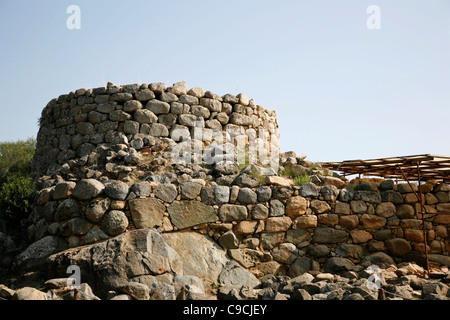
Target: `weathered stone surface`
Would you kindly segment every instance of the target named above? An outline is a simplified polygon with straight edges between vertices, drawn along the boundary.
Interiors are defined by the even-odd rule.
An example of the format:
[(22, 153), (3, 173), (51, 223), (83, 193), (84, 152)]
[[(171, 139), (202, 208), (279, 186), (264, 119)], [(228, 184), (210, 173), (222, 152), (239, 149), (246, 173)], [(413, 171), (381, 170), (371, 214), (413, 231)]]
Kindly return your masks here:
[(326, 185), (320, 188), (320, 193), (325, 200), (328, 201), (335, 201), (337, 198), (339, 194), (339, 190), (336, 186), (332, 185)]
[(256, 204), (252, 211), (252, 218), (255, 219), (267, 219), (269, 214), (269, 209), (264, 205), (260, 203)]
[(424, 241), (423, 231), (421, 230), (410, 229), (406, 229), (405, 231), (404, 229), (404, 235), (405, 239), (410, 241), (423, 243), (422, 242)]
[(152, 190), (152, 187), (150, 182), (146, 181), (142, 181), (140, 182), (134, 183), (131, 188), (131, 189), (134, 193), (136, 196), (141, 197), (139, 196), (147, 197), (151, 194)]
[(389, 190), (381, 192), (381, 200), (384, 202), (391, 202), (395, 204), (399, 204), (403, 203), (403, 199), (402, 195), (398, 192), (393, 190)]
[(221, 204), (226, 203), (229, 201), (230, 197), (230, 188), (227, 186), (215, 186), (214, 189), (214, 199), (215, 203)]
[(76, 185), (76, 183), (71, 181), (66, 181), (56, 185), (55, 188), (53, 195), (53, 199), (55, 200), (59, 200), (68, 198), (72, 193), (72, 191)]
[(146, 123), (152, 124), (157, 122), (158, 121), (158, 117), (151, 111), (147, 109), (141, 109), (134, 112), (134, 114), (133, 119), (137, 122), (141, 124)]
[(318, 223), (324, 225), (331, 227), (333, 227), (337, 225), (339, 221), (339, 217), (337, 214), (325, 213), (326, 214), (321, 214), (317, 215), (318, 219)]
[(150, 298), (150, 288), (146, 285), (141, 283), (135, 282), (130, 282), (120, 288), (120, 291), (129, 295), (135, 300), (149, 300)]
[(350, 205), (353, 212), (357, 214), (360, 213), (365, 213), (367, 210), (367, 206), (364, 201), (358, 200), (353, 200), (355, 201), (351, 201)]
[(394, 261), (392, 257), (383, 252), (377, 252), (370, 255), (364, 257), (364, 259), (360, 262), (363, 264), (367, 262), (371, 262), (369, 263), (374, 264), (382, 263), (386, 265), (390, 265), (394, 264)]
[(99, 199), (96, 201), (94, 200), (93, 202), (89, 203), (86, 207), (85, 213), (86, 217), (90, 221), (94, 223), (99, 222), (102, 218), (103, 216), (109, 208), (110, 204), (110, 200), (108, 199)]
[(213, 222), (217, 221), (217, 217), (212, 207), (198, 201), (180, 200), (182, 201), (174, 201), (167, 209), (168, 212), (173, 225), (180, 229), (182, 229), (204, 223)]
[(169, 131), (167, 127), (163, 124), (159, 123), (154, 123), (150, 125), (149, 135), (156, 137), (165, 137), (169, 136)]
[(313, 211), (315, 213), (319, 214), (328, 212), (332, 209), (326, 201), (318, 200), (312, 200), (310, 206), (310, 207)]
[(281, 216), (279, 217), (271, 217), (267, 219), (266, 226), (266, 231), (269, 232), (274, 232), (287, 231), (290, 227), (292, 223), (292, 222), (291, 218), (285, 216)]
[(83, 281), (91, 283), (95, 285), (94, 289), (98, 290), (101, 294), (105, 294), (111, 290), (118, 291), (130, 282), (135, 277), (147, 275), (155, 275), (167, 273), (179, 274), (183, 274), (183, 262), (179, 255), (170, 247), (164, 242), (160, 234), (152, 229), (138, 229), (120, 235), (103, 242), (70, 249), (64, 251), (50, 256), (46, 263), (51, 274), (66, 274), (66, 270), (68, 266), (74, 264), (80, 267)]
[(219, 212), (219, 216), (220, 220), (227, 221), (239, 220), (243, 220), (247, 218), (248, 212), (247, 214), (247, 209), (245, 206), (239, 205), (225, 204), (220, 207)]
[(229, 259), (223, 249), (209, 237), (192, 231), (183, 231), (185, 232), (165, 233), (161, 235), (165, 243), (178, 253), (183, 262), (182, 267), (182, 272), (176, 274), (192, 275), (209, 279), (216, 281), (223, 268)]
[(128, 226), (129, 223), (127, 218), (125, 214), (121, 211), (117, 210), (110, 210), (104, 217), (102, 221), (102, 228), (108, 235), (112, 236), (116, 236), (120, 234), (125, 231)]
[(398, 192), (403, 193), (410, 193), (414, 191), (418, 192), (418, 188), (417, 184), (413, 183), (410, 184), (406, 183), (401, 183), (397, 185), (397, 188)]
[(218, 277), (218, 281), (223, 284), (241, 288), (243, 286), (248, 286), (251, 288), (253, 288), (260, 284), (260, 281), (251, 273), (240, 266), (239, 266), (237, 262), (233, 261), (228, 261), (221, 271)]
[(259, 233), (263, 231), (264, 229), (264, 222), (262, 221), (240, 221), (235, 228), (236, 233), (242, 236), (244, 236), (255, 233)]
[(15, 292), (13, 296), (13, 300), (47, 300), (47, 297), (45, 292), (37, 290), (37, 289), (30, 287), (25, 287), (21, 288), (16, 291)]
[(154, 198), (148, 198), (144, 199), (135, 199), (128, 201), (132, 218), (136, 228), (153, 228), (162, 226), (164, 211), (165, 213), (166, 208), (163, 203), (159, 200)]
[(317, 227), (317, 216), (315, 215), (302, 215), (296, 218), (297, 224), (296, 223), (297, 228), (307, 229), (309, 228), (313, 228)]
[(276, 199), (271, 199), (270, 202), (270, 209), (269, 214), (271, 217), (275, 217), (284, 215), (285, 213), (285, 207), (283, 203), (280, 200)]
[(100, 181), (93, 179), (85, 179), (78, 181), (78, 182), (73, 190), (73, 191), (72, 195), (76, 198), (80, 200), (89, 200), (94, 198), (100, 195), (105, 188), (105, 187)]
[(118, 200), (125, 200), (128, 195), (129, 191), (129, 187), (128, 186), (125, 182), (117, 180), (112, 180), (107, 183), (105, 187), (105, 194), (110, 198)]
[(47, 236), (33, 243), (18, 255), (15, 258), (13, 262), (13, 268), (16, 270), (25, 270), (29, 271), (35, 269), (39, 269), (43, 267), (46, 259), (51, 255), (57, 252), (64, 250), (66, 247), (66, 243), (62, 238), (54, 236)]
[(183, 199), (187, 199), (192, 200), (199, 196), (202, 188), (202, 185), (198, 183), (189, 181), (184, 183), (180, 185), (180, 191), (182, 200)]
[(386, 219), (385, 218), (370, 214), (363, 214), (361, 218), (360, 219), (360, 224), (369, 229), (379, 229), (384, 227), (386, 223)]
[(161, 114), (166, 114), (169, 112), (170, 108), (170, 104), (167, 103), (162, 101), (156, 100), (151, 100), (146, 104), (145, 108), (151, 111), (156, 115)]
[(340, 225), (341, 225), (349, 229), (354, 229), (359, 223), (359, 219), (357, 215), (348, 215), (344, 216), (340, 216), (339, 221)]
[(351, 214), (350, 207), (351, 206), (347, 203), (339, 201), (337, 201), (335, 205), (335, 207), (334, 212), (337, 214), (342, 214), (346, 215)]
[(337, 257), (328, 258), (324, 265), (324, 270), (325, 272), (334, 273), (339, 273), (344, 272), (351, 271), (355, 269), (355, 266), (353, 262), (348, 259), (344, 258)]
[(319, 190), (317, 186), (313, 183), (309, 182), (301, 185), (299, 190), (299, 194), (304, 197), (318, 197), (319, 195)]
[(278, 247), (272, 250), (272, 255), (275, 261), (285, 264), (289, 264), (288, 265), (292, 264), (299, 255), (299, 252), (295, 245), (291, 243), (283, 243)]
[(58, 206), (54, 217), (55, 221), (60, 221), (76, 217), (80, 215), (81, 209), (80, 205), (77, 200), (73, 199), (72, 197), (61, 202)]
[(356, 191), (356, 193), (355, 197), (356, 197), (363, 201), (373, 203), (379, 203), (382, 201), (381, 196), (381, 194), (377, 191)]
[(236, 236), (232, 231), (228, 231), (225, 233), (218, 239), (218, 243), (225, 249), (234, 249), (238, 248), (239, 243), (239, 239)]
[(379, 203), (376, 208), (376, 214), (381, 216), (385, 218), (388, 218), (396, 214), (396, 208), (394, 204), (390, 202), (381, 202), (383, 203)]
[(391, 255), (400, 257), (405, 255), (410, 252), (411, 252), (412, 249), (410, 245), (405, 239), (399, 238), (393, 238), (395, 239), (390, 239), (385, 241), (386, 247), (388, 248), (389, 252)]
[(305, 214), (307, 210), (307, 200), (301, 196), (290, 197), (286, 202), (286, 206), (285, 210), (287, 215), (290, 216), (295, 216), (303, 214)]
[(74, 218), (60, 226), (60, 235), (68, 236), (70, 235), (81, 236), (85, 234), (89, 231), (92, 226), (93, 225), (84, 219), (78, 218)]
[(165, 183), (158, 185), (153, 191), (156, 197), (166, 202), (170, 203), (175, 200), (176, 196), (177, 198), (178, 192), (176, 186), (170, 183)]
[(373, 238), (372, 234), (364, 230), (351, 230), (350, 233), (351, 238), (354, 244), (355, 243), (363, 243), (368, 241), (372, 239)]
[(277, 176), (266, 176), (265, 181), (266, 184), (269, 184), (279, 186), (283, 186), (288, 187), (293, 185), (293, 181), (292, 180)]
[(324, 185), (332, 185), (339, 189), (341, 189), (345, 187), (345, 181), (344, 181), (339, 178), (335, 177), (325, 176), (324, 179)]
[(303, 241), (306, 241), (309, 237), (310, 239), (309, 233), (303, 229), (288, 229), (286, 233), (286, 241), (292, 243), (296, 245)]
[(341, 257), (353, 259), (358, 260), (358, 261), (362, 259), (366, 256), (367, 252), (367, 251), (363, 246), (352, 244), (342, 244), (335, 248), (335, 253), (341, 256)]
[(337, 243), (346, 242), (349, 238), (349, 237), (348, 233), (342, 230), (340, 230), (332, 228), (316, 228), (314, 232), (313, 238), (313, 242), (320, 243)]
[(396, 214), (399, 218), (413, 218), (415, 213), (414, 207), (410, 205), (406, 204), (401, 204), (401, 205), (397, 207)]
[(232, 183), (234, 185), (236, 185), (240, 187), (255, 188), (259, 186), (259, 181), (255, 178), (250, 175), (245, 173), (242, 173), (238, 175)]
[(241, 204), (252, 204), (256, 203), (257, 199), (257, 195), (252, 189), (248, 188), (241, 188), (239, 191), (237, 199)]
[(273, 188), (272, 193), (272, 198), (278, 199), (281, 200), (285, 200), (289, 198), (293, 195), (293, 190), (291, 187), (277, 186)]

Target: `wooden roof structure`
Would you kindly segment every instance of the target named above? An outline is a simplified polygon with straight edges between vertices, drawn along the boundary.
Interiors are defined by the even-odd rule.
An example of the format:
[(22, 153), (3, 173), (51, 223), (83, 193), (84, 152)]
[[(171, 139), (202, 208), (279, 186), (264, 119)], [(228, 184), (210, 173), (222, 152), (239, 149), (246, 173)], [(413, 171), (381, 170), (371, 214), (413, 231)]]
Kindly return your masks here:
[[(418, 192), (413, 191), (416, 196), (421, 207), (422, 215), (422, 226), (426, 261), (427, 273), (430, 274), (427, 239), (425, 224), (425, 216), (428, 212), (424, 205), (420, 184), (421, 181), (434, 180), (450, 183), (450, 157), (433, 155), (427, 154), (419, 155), (395, 157), (364, 160), (350, 160), (339, 162), (325, 162), (319, 163), (323, 168), (327, 168), (331, 170), (340, 172), (344, 175), (362, 174), (368, 176), (376, 176), (389, 179), (405, 180), (409, 185), (411, 181), (419, 181), (419, 188)], [(449, 212), (439, 212), (436, 214), (450, 214)]]
[(362, 174), (368, 176), (375, 176), (387, 179), (392, 179), (416, 181), (425, 181), (433, 179), (444, 182), (450, 183), (450, 157), (426, 154), (418, 155), (394, 157), (374, 159), (364, 160), (348, 160), (340, 162), (324, 162), (318, 163), (324, 168), (339, 172), (344, 175)]

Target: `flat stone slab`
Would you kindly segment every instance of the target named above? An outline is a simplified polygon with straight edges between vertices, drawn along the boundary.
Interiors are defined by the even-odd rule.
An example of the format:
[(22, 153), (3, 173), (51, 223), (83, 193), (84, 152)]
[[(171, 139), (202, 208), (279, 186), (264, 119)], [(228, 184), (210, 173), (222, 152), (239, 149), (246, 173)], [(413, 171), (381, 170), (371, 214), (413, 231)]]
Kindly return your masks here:
[(180, 201), (174, 201), (167, 209), (168, 212), (173, 225), (180, 229), (182, 229), (204, 223), (215, 222), (217, 218), (213, 208), (199, 201), (182, 200)]

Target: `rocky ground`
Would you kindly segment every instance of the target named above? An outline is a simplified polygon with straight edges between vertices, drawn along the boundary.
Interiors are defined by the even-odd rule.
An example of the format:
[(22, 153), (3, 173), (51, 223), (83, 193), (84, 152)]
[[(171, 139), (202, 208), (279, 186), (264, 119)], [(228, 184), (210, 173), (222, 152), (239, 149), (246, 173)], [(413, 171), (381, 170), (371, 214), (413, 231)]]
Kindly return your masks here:
[[(354, 271), (347, 271), (339, 274), (323, 273), (305, 273), (300, 276), (293, 278), (286, 276), (267, 275), (260, 279), (260, 284), (254, 287), (246, 285), (240, 286), (226, 284), (222, 285), (205, 281), (196, 276), (155, 277), (145, 283), (133, 282), (128, 283), (116, 291), (109, 291), (102, 300), (234, 300), (450, 300), (450, 272), (446, 267), (434, 268), (429, 277), (423, 268), (413, 263), (403, 263), (399, 265), (391, 265), (383, 269), (378, 269), (372, 265), (358, 272)], [(9, 282), (25, 285), (19, 288), (11, 283), (10, 287), (0, 284), (0, 300), (101, 300), (93, 291), (89, 283), (82, 283), (78, 289), (68, 287), (68, 278), (60, 278), (44, 281), (40, 273), (29, 273), (18, 279), (10, 279)]]

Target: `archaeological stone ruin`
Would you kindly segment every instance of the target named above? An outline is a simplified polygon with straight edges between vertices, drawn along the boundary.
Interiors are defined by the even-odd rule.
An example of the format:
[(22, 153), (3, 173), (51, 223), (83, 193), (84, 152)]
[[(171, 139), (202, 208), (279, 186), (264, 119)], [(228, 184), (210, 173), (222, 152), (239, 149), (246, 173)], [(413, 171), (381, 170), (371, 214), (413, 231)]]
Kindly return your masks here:
[[(420, 203), (414, 194), (418, 184), (398, 183), (392, 180), (359, 180), (351, 182), (293, 152), (280, 152), (278, 124), (275, 111), (265, 109), (244, 94), (221, 96), (198, 87), (189, 89), (184, 81), (169, 86), (163, 83), (121, 85), (109, 84), (105, 87), (77, 90), (51, 100), (42, 112), (32, 173), (39, 190), (32, 213), (26, 222), (26, 237), (31, 245), (15, 258), (13, 264), (15, 270), (45, 269), (49, 277), (64, 278), (69, 265), (79, 265), (82, 282), (87, 282), (102, 299), (113, 291), (137, 298), (140, 285), (147, 286), (143, 298), (176, 299), (187, 287), (191, 298), (205, 293), (204, 282), (216, 285), (223, 296), (236, 295), (243, 285), (253, 289), (271, 277), (285, 276), (291, 279), (308, 276), (329, 275), (356, 273), (371, 265), (397, 266), (392, 278), (399, 279), (401, 267), (416, 266), (423, 274), (425, 245), (431, 267), (445, 273), (445, 266), (450, 266), (450, 215), (432, 214), (441, 211), (450, 211), (450, 185), (431, 180), (420, 186), (429, 215), (423, 228)], [(292, 297), (307, 293), (293, 290), (283, 294)], [(312, 177), (300, 183), (294, 177)], [(315, 294), (325, 294), (319, 290)]]

